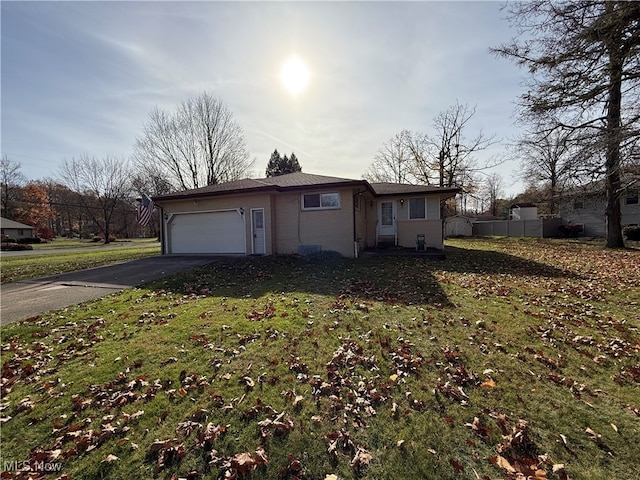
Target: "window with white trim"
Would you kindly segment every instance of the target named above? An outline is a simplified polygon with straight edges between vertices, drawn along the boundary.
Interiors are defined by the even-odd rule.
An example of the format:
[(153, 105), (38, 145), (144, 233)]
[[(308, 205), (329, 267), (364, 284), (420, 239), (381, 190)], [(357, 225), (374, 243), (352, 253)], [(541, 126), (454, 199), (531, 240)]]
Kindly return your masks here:
[(409, 219), (426, 219), (426, 201), (424, 197), (419, 197), (415, 198), (409, 198)]
[(340, 198), (339, 193), (325, 193), (303, 194), (302, 209), (307, 210), (334, 209), (340, 209)]

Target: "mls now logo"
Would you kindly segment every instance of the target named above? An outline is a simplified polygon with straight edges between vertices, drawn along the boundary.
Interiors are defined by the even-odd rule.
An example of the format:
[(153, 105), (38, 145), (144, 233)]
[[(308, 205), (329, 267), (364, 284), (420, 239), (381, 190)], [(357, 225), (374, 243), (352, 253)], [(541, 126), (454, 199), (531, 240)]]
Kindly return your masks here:
[(24, 461), (3, 461), (3, 471), (7, 472), (16, 471), (22, 471), (43, 472), (47, 473), (54, 472), (60, 472), (64, 465), (60, 462), (30, 461), (26, 460)]

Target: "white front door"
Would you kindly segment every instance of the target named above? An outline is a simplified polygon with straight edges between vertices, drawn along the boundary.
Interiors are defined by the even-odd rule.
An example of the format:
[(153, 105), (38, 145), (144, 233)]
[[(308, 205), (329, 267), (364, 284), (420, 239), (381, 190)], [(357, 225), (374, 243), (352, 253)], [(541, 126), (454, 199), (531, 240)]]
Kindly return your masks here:
[(266, 254), (265, 245), (264, 218), (264, 209), (251, 209), (252, 224), (253, 252), (255, 254)]
[(395, 201), (383, 201), (379, 202), (378, 223), (378, 236), (396, 236), (396, 206)]

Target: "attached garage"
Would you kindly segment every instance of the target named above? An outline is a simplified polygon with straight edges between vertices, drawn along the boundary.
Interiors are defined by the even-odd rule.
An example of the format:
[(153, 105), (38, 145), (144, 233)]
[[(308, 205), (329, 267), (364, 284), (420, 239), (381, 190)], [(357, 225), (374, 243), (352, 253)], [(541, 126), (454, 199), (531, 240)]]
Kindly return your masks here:
[(241, 209), (221, 210), (223, 211), (173, 213), (167, 221), (168, 253), (175, 254), (246, 254), (245, 229), (244, 215)]

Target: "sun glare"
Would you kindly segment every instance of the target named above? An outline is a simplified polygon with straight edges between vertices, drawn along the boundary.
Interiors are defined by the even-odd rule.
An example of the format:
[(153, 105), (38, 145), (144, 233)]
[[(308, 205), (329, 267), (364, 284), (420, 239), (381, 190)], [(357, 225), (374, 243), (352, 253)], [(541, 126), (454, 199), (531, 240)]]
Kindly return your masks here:
[(285, 88), (295, 95), (301, 93), (306, 87), (309, 81), (310, 73), (306, 65), (297, 57), (290, 57), (283, 65), (281, 71), (281, 79)]

